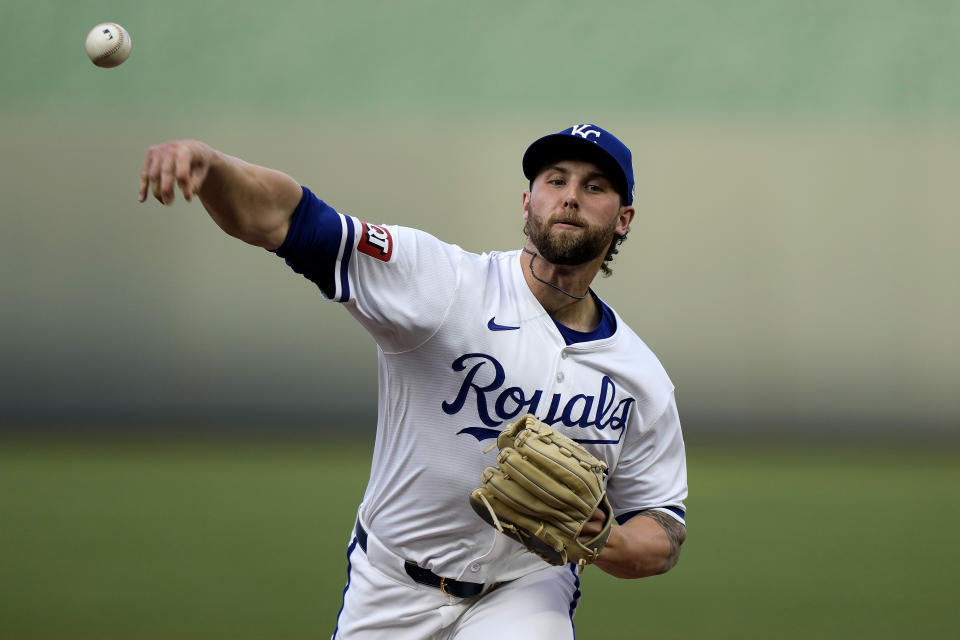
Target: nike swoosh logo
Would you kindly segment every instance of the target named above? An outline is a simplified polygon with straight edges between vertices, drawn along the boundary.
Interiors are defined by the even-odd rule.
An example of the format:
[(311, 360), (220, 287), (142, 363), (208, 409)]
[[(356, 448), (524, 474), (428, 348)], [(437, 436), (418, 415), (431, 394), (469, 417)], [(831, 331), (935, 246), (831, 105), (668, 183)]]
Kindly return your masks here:
[(492, 331), (498, 331), (517, 330), (521, 328), (518, 326), (508, 326), (497, 324), (495, 321), (495, 316), (491, 317), (487, 324), (487, 328)]
[(484, 440), (497, 438), (501, 432), (500, 430), (480, 427), (468, 427), (470, 428), (465, 428), (456, 433), (458, 435), (463, 434), (467, 434), (476, 438), (480, 443)]

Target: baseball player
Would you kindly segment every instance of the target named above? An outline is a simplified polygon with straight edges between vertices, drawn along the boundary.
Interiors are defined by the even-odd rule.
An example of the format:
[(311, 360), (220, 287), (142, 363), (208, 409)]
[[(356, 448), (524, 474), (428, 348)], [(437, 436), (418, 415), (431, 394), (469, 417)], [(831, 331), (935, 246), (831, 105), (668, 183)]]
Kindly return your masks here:
[[(140, 202), (150, 193), (163, 204), (171, 204), (177, 186), (188, 201), (197, 196), (213, 220), (228, 234), (273, 252), (317, 286), (324, 299), (340, 303), (373, 336), (379, 351), (378, 419), (370, 479), (347, 546), (347, 580), (333, 638), (452, 639), (464, 640), (573, 638), (573, 618), (581, 593), (577, 565), (552, 565), (478, 516), (468, 499), (487, 467), (497, 463), (496, 438), (508, 425), (529, 413), (606, 464), (606, 492), (615, 522), (593, 564), (616, 577), (635, 578), (664, 573), (676, 563), (685, 535), (686, 468), (684, 447), (672, 384), (658, 360), (617, 313), (589, 287), (600, 270), (608, 274), (610, 263), (635, 217), (631, 151), (611, 133), (593, 124), (579, 124), (534, 141), (521, 159), (530, 188), (521, 195), (526, 238), (521, 250), (474, 254), (415, 229), (367, 222), (334, 209), (288, 175), (226, 155), (199, 141), (169, 142), (149, 149), (141, 173)], [(607, 514), (597, 508), (577, 533), (584, 540), (603, 530)]]

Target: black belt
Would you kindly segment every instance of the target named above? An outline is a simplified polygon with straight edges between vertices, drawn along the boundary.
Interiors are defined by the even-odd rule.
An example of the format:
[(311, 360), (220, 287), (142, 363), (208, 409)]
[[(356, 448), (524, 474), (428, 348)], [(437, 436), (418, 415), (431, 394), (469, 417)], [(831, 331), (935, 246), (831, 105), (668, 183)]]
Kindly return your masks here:
[[(459, 581), (439, 576), (427, 569), (421, 567), (410, 561), (405, 561), (404, 568), (407, 574), (417, 583), (440, 589), (444, 594), (462, 598), (469, 598), (483, 593), (486, 588), (484, 584)], [(356, 537), (361, 548), (366, 554), (367, 548), (367, 533), (358, 519), (356, 526)]]

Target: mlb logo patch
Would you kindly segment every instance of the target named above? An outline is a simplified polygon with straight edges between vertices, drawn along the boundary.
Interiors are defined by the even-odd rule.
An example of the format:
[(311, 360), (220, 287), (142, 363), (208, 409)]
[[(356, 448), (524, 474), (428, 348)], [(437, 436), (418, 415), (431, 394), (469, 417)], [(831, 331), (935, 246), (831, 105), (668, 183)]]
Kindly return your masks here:
[(359, 251), (374, 258), (381, 260), (385, 262), (389, 261), (392, 255), (393, 245), (392, 234), (384, 227), (362, 222), (362, 229), (358, 246)]

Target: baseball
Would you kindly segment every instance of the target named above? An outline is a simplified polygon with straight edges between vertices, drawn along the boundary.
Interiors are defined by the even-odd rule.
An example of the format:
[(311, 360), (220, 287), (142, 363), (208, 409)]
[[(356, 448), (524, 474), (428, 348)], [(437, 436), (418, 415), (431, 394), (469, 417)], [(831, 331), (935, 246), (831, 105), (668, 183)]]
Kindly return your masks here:
[(119, 24), (109, 22), (96, 25), (87, 35), (85, 45), (86, 53), (93, 63), (99, 67), (110, 68), (118, 66), (126, 60), (131, 52), (132, 42), (129, 33)]

